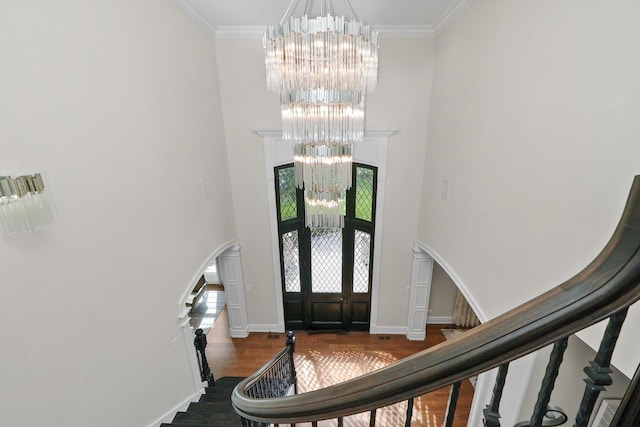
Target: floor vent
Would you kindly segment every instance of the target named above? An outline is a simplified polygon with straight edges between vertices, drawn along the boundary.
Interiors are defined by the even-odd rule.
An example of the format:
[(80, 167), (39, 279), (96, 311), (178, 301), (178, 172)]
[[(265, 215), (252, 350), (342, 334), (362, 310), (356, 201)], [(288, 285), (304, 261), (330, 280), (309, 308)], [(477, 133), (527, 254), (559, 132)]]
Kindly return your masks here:
[(270, 334), (272, 333), (268, 334), (267, 338), (270, 339), (279, 339), (280, 337), (280, 335), (278, 334)]
[(606, 427), (610, 426), (614, 416), (620, 404), (621, 400), (619, 399), (603, 399), (596, 415), (592, 424), (592, 427)]
[(381, 336), (383, 335), (379, 336), (379, 339), (382, 340), (389, 340), (391, 339), (390, 336)]

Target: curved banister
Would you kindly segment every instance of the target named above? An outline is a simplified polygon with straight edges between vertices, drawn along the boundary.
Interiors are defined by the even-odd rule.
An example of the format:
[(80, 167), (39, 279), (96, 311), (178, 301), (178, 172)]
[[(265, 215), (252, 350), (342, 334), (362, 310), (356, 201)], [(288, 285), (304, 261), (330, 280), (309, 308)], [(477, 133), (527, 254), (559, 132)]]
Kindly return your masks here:
[(389, 405), (431, 392), (523, 356), (596, 323), (629, 306), (640, 299), (640, 176), (636, 176), (623, 215), (612, 237), (600, 254), (583, 270), (574, 277), (534, 299), (494, 319), (468, 331), (462, 336), (422, 351), (384, 368), (348, 381), (319, 390), (277, 399), (252, 399), (244, 394), (245, 387), (252, 381), (252, 377), (239, 384), (233, 392), (232, 401), (238, 413), (245, 418), (261, 422), (293, 423), (342, 417)]

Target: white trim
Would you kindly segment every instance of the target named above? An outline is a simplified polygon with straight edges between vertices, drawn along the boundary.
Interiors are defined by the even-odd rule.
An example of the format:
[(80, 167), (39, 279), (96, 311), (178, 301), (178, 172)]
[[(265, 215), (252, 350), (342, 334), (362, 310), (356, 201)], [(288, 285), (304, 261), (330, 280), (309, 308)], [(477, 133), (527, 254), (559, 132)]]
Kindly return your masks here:
[(262, 38), (267, 28), (266, 24), (261, 26), (218, 26), (215, 30), (215, 38)]
[(408, 308), (407, 325), (407, 338), (411, 340), (424, 340), (426, 337), (426, 329), (432, 281), (434, 259), (421, 249), (414, 247), (413, 252), (412, 271), (410, 287), (410, 295)]
[(186, 411), (190, 403), (194, 402), (198, 402), (201, 396), (205, 391), (203, 387), (202, 390), (195, 393), (184, 401), (165, 413), (164, 415), (152, 423), (147, 426), (150, 427), (159, 427), (163, 423), (171, 423), (177, 412), (182, 412)]
[[(437, 37), (449, 25), (459, 17), (476, 0), (459, 0), (452, 3), (450, 7), (441, 14), (433, 25), (374, 25), (374, 29), (380, 32), (383, 37)], [(201, 23), (218, 38), (261, 38), (267, 29), (267, 25), (217, 25), (189, 4), (188, 0), (177, 0), (177, 4), (189, 15)]]
[[(273, 279), (276, 303), (276, 317), (278, 324), (277, 332), (284, 332), (285, 328), (284, 315), (284, 299), (281, 284), (281, 274), (279, 254), (279, 238), (278, 233), (276, 203), (275, 182), (274, 167), (278, 164), (276, 159), (277, 155), (276, 151), (278, 143), (281, 139), (281, 131), (267, 130), (256, 131), (263, 139), (263, 144), (265, 163), (265, 173), (267, 192), (272, 253), (273, 271), (274, 275)], [(291, 152), (290, 146), (288, 151)]]
[(194, 345), (193, 344), (194, 335), (191, 329), (188, 321), (181, 328), (182, 332), (183, 344), (187, 353), (187, 357), (192, 376), (193, 389), (196, 394), (200, 393), (200, 394), (204, 393), (204, 387), (202, 381), (199, 363), (198, 362), (198, 356)]
[(241, 329), (243, 328), (236, 328), (234, 329), (230, 329), (230, 338), (247, 338), (249, 335), (249, 329), (247, 328)]
[(376, 331), (375, 334), (401, 335), (408, 335), (408, 331), (406, 327), (404, 326), (379, 326)]
[[(513, 425), (518, 422), (517, 418), (519, 414), (527, 389), (535, 360), (535, 353), (528, 355), (511, 362), (505, 386), (503, 401), (508, 402), (501, 414), (501, 422), (505, 425)], [(467, 426), (472, 427), (483, 425), (483, 410), (485, 406), (491, 399), (493, 387), (497, 373), (497, 368), (480, 375), (475, 390)], [(477, 302), (464, 283), (452, 268), (438, 253), (425, 243), (417, 241), (415, 247), (424, 251), (436, 261), (450, 277), (464, 296), (482, 323), (487, 321), (488, 317), (480, 308)]]
[(249, 332), (266, 333), (273, 333), (275, 332), (280, 333), (284, 333), (284, 326), (280, 324), (249, 324), (247, 328)]
[(177, 4), (189, 15), (194, 18), (201, 23), (208, 29), (214, 33), (216, 32), (216, 25), (212, 22), (211, 22), (202, 14), (197, 10), (191, 6), (187, 0), (177, 0)]
[(245, 287), (243, 278), (240, 246), (236, 244), (232, 247), (227, 249), (218, 256), (217, 261), (219, 271), (220, 279), (224, 287), (225, 293), (230, 336), (233, 338), (246, 338), (249, 334), (244, 287)]
[(418, 37), (436, 37), (437, 33), (435, 27), (431, 25), (372, 25), (373, 29), (378, 31), (383, 38)]
[[(373, 264), (371, 298), (370, 333), (377, 333), (380, 327), (377, 323), (378, 299), (380, 276), (380, 259), (381, 253), (384, 205), (388, 140), (398, 131), (381, 129), (365, 131), (364, 142), (355, 144), (354, 149), (354, 161), (378, 167), (378, 179), (376, 209), (376, 229), (374, 240)], [(282, 292), (279, 250), (279, 238), (277, 230), (277, 218), (274, 167), (293, 162), (293, 152), (291, 143), (282, 142), (280, 130), (256, 130), (256, 133), (262, 137), (263, 141), (265, 165), (265, 176), (269, 209), (269, 218), (273, 260), (273, 267), (274, 275), (273, 279), (276, 302), (276, 310), (278, 325), (278, 332), (284, 332), (284, 301)]]
[(199, 269), (193, 277), (190, 283), (183, 292), (179, 301), (177, 309), (178, 311), (178, 317), (181, 321), (188, 317), (189, 310), (186, 306), (186, 303), (191, 293), (198, 282), (201, 276), (203, 276), (205, 271), (209, 265), (215, 261), (218, 256), (227, 250), (234, 247), (238, 247), (238, 240), (231, 240), (221, 245), (213, 251), (209, 257), (202, 263)]
[[(437, 34), (436, 27), (429, 25), (375, 25), (374, 29), (378, 31), (384, 37), (388, 37), (392, 38), (399, 37), (436, 37)], [(214, 30), (216, 38), (262, 38), (266, 30), (267, 26), (223, 26), (213, 27), (203, 18), (199, 18), (208, 28)]]
[(428, 316), (427, 320), (427, 324), (432, 324), (453, 325), (453, 316)]
[[(379, 31), (383, 37), (435, 37), (441, 33), (444, 29), (462, 14), (476, 0), (457, 0), (439, 16), (433, 25), (373, 25), (375, 30)], [(217, 25), (195, 8), (186, 0), (177, 0), (177, 4), (190, 16), (194, 18), (201, 23), (209, 30), (214, 33), (216, 38), (261, 38), (266, 31), (267, 25), (251, 25), (231, 26)]]
[(422, 250), (432, 257), (449, 276), (456, 285), (480, 320), (483, 323), (487, 321), (488, 317), (484, 311), (480, 309), (479, 304), (470, 292), (465, 284), (449, 265), (438, 253), (425, 243), (416, 240), (415, 247)]
[(407, 330), (406, 338), (411, 341), (424, 341), (426, 338), (426, 328), (421, 331), (411, 331)]
[[(382, 233), (384, 222), (384, 205), (386, 186), (387, 156), (388, 142), (390, 137), (396, 133), (396, 130), (374, 130), (366, 132), (365, 138), (375, 139), (376, 143), (376, 157), (374, 164), (371, 159), (363, 163), (370, 163), (378, 168), (377, 178), (378, 182), (376, 198), (376, 214), (375, 223), (373, 263), (370, 316), (370, 331), (372, 331), (372, 325), (375, 325), (375, 330), (380, 331), (383, 327), (379, 326), (377, 321), (378, 317), (380, 281), (380, 271), (382, 247)], [(364, 160), (358, 157), (358, 151), (356, 148), (354, 156), (354, 160)]]
[(475, 0), (459, 0), (450, 7), (439, 17), (434, 26), (435, 32), (438, 36), (442, 32), (443, 32), (445, 28), (458, 18), (469, 6), (475, 2)]
[(179, 323), (182, 331), (183, 342), (188, 353), (187, 357), (190, 369), (192, 373), (192, 379), (194, 386), (194, 391), (202, 390), (202, 384), (200, 374), (200, 369), (197, 363), (197, 355), (192, 344), (193, 336), (190, 327), (189, 310), (186, 304), (188, 298), (195, 286), (206, 269), (220, 255), (231, 248), (238, 247), (238, 240), (231, 240), (221, 245), (213, 251), (209, 257), (201, 264), (200, 268), (193, 277), (190, 283), (183, 292), (177, 307)]

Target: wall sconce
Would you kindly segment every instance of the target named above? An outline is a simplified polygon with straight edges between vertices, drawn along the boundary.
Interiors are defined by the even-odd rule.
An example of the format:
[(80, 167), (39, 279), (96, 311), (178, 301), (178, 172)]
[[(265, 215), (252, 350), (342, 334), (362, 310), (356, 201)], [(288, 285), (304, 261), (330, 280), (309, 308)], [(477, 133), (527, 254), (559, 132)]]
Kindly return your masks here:
[(7, 176), (0, 176), (0, 219), (6, 234), (11, 234), (36, 231), (53, 222), (53, 213), (44, 191), (44, 184), (40, 173), (32, 175), (21, 176), (14, 178)]

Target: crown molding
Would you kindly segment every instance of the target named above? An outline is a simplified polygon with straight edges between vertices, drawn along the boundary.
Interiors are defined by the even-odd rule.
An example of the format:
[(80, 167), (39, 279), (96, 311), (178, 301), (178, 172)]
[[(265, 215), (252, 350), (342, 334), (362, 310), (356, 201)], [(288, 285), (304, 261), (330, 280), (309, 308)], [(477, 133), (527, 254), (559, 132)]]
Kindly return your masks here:
[(216, 25), (205, 17), (205, 16), (195, 9), (189, 4), (187, 0), (177, 0), (176, 4), (181, 8), (189, 15), (204, 25), (204, 26), (215, 34), (216, 32)]
[[(375, 138), (384, 137), (388, 138), (394, 135), (398, 132), (398, 129), (388, 128), (390, 129), (366, 129), (364, 135), (365, 138)], [(282, 131), (278, 129), (257, 129), (253, 132), (264, 138), (282, 138)]]
[(384, 37), (434, 37), (437, 35), (434, 27), (430, 25), (374, 25), (373, 28), (378, 31)]
[[(457, 0), (448, 8), (443, 12), (434, 25), (374, 25), (374, 28), (379, 31), (383, 37), (408, 37), (412, 38), (417, 37), (435, 37), (439, 34), (468, 8), (476, 0)], [(205, 17), (197, 10), (191, 6), (187, 0), (177, 0), (176, 3), (188, 14), (206, 26), (209, 30), (213, 32), (216, 38), (261, 38), (266, 30), (266, 25), (252, 26), (218, 26), (213, 22)]]
[(475, 2), (475, 0), (459, 0), (451, 5), (443, 14), (439, 17), (434, 26), (436, 35), (440, 34), (440, 33), (466, 10), (469, 6)]
[[(436, 28), (432, 26), (406, 25), (377, 25), (373, 28), (378, 31), (384, 37), (435, 37), (437, 34)], [(266, 30), (266, 26), (217, 26), (214, 31), (216, 38), (261, 38)]]

